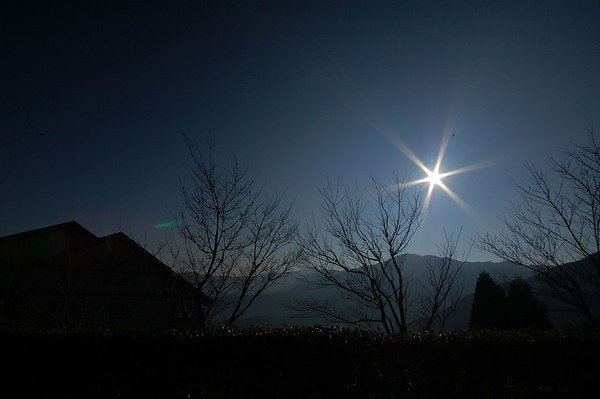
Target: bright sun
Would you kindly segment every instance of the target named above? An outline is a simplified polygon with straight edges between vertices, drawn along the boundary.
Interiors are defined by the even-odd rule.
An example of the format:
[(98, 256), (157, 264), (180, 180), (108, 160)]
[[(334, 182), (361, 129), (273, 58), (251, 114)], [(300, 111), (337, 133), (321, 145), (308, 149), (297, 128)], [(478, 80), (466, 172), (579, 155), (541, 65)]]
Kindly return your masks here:
[(444, 175), (439, 173), (439, 169), (438, 171), (437, 168), (432, 171), (427, 170), (426, 172), (428, 176), (426, 179), (430, 184), (430, 186), (441, 185), (442, 183), (441, 179), (445, 176)]
[(448, 195), (457, 204), (467, 212), (473, 214), (474, 211), (456, 194), (447, 186), (443, 179), (447, 177), (486, 167), (492, 166), (495, 162), (489, 161), (443, 172), (440, 172), (440, 167), (442, 163), (450, 135), (449, 131), (444, 134), (435, 165), (431, 170), (405, 145), (397, 139), (394, 143), (399, 149), (423, 171), (427, 175), (419, 179), (400, 184), (403, 186), (409, 186), (429, 183), (429, 187), (424, 201), (423, 208), (427, 209), (430, 203), (434, 189), (438, 187)]

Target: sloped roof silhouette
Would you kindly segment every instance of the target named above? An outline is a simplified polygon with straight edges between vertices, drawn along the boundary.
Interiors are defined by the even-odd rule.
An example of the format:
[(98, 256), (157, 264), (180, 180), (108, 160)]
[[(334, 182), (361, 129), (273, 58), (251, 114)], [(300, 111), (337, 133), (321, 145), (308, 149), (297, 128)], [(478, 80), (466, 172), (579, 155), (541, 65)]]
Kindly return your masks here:
[[(148, 261), (145, 265), (158, 271), (172, 276), (177, 283), (193, 292), (196, 288), (192, 284), (169, 267), (124, 233), (120, 232), (101, 237), (95, 235), (75, 221), (67, 222), (0, 237), (0, 259), (8, 257), (23, 263), (34, 261), (49, 263), (87, 264), (92, 259), (97, 263), (118, 267), (141, 256)], [(206, 295), (201, 294), (202, 301), (211, 301)], [(111, 257), (110, 262), (106, 260)]]
[(99, 238), (75, 221), (71, 221), (64, 223), (58, 224), (0, 237), (0, 247), (35, 247), (48, 250), (55, 254), (65, 250), (86, 245)]

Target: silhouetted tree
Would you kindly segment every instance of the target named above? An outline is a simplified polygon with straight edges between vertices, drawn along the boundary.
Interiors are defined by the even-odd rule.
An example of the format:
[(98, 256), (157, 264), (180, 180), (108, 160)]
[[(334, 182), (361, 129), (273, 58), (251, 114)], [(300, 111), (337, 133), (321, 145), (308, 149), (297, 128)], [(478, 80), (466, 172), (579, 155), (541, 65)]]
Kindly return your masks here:
[(455, 310), (463, 292), (463, 282), (461, 278), (463, 266), (468, 254), (464, 255), (462, 260), (458, 260), (456, 252), (460, 236), (460, 231), (455, 239), (452, 234), (445, 233), (445, 238), (443, 242), (438, 245), (438, 255), (433, 262), (428, 257), (427, 264), (427, 277), (422, 287), (420, 287), (418, 317), (422, 320), (421, 327), (422, 330), (430, 331), (435, 329), (439, 332), (443, 331), (449, 316)]
[(509, 282), (506, 290), (500, 285), (496, 283), (488, 273), (482, 272), (477, 281), (471, 313), (470, 328), (475, 329), (507, 329), (536, 328), (545, 329), (553, 327), (547, 316), (547, 308), (534, 297), (530, 286), (524, 279), (517, 278)]
[(507, 289), (508, 299), (508, 326), (511, 328), (538, 328), (545, 329), (553, 327), (547, 316), (547, 309), (545, 305), (537, 300), (533, 295), (531, 288), (525, 280), (518, 278), (511, 281)]
[(254, 180), (248, 177), (247, 169), (240, 169), (234, 156), (228, 167), (219, 166), (214, 158), (214, 146), (210, 141), (202, 152), (193, 143), (187, 143), (192, 162), (188, 179), (180, 184), (186, 209), (181, 213), (179, 231), (183, 243), (172, 252), (175, 260), (175, 269), (193, 282), (199, 291), (213, 300), (202, 304), (197, 327), (202, 328), (216, 322), (231, 325), (239, 319), (262, 293), (276, 281), (287, 274), (300, 259), (299, 252), (294, 244), (298, 226), (293, 219), (291, 206), (284, 204), (281, 196), (268, 195)]
[(479, 276), (476, 285), (471, 311), (469, 328), (474, 329), (503, 329), (507, 327), (508, 300), (502, 287), (496, 283), (488, 273), (482, 272)]
[(477, 242), (478, 247), (511, 262), (521, 265), (534, 272), (538, 281), (533, 288), (561, 303), (564, 307), (556, 310), (574, 311), (585, 318), (589, 324), (596, 325), (600, 322), (597, 311), (600, 300), (600, 211), (600, 146), (592, 132), (585, 145), (575, 145), (571, 150), (562, 152), (561, 158), (550, 157), (550, 168), (546, 171), (526, 164), (527, 175), (524, 181), (515, 181), (515, 186), (522, 200), (513, 205), (504, 220), (505, 229), (497, 234), (479, 235)]
[(307, 300), (298, 303), (293, 308), (314, 316), (321, 316), (335, 322), (348, 323), (369, 328), (382, 328), (386, 333), (406, 332), (408, 328), (407, 310), (408, 304), (407, 293), (409, 286), (404, 268), (402, 255), (421, 223), (423, 199), (422, 192), (418, 191), (413, 195), (409, 195), (401, 179), (396, 174), (391, 185), (386, 185), (373, 178), (368, 193), (355, 188), (328, 185), (320, 189), (324, 226), (322, 230), (313, 224), (301, 239), (301, 245), (305, 252), (307, 268), (319, 277), (315, 287), (336, 287), (344, 298), (351, 302), (353, 307), (341, 309), (330, 303)]

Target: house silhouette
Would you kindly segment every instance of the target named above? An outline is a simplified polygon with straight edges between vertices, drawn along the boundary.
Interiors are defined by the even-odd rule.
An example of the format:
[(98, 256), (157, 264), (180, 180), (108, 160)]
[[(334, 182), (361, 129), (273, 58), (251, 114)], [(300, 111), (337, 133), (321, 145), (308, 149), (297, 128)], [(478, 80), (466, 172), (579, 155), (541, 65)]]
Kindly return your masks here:
[(75, 221), (64, 223), (7, 236), (0, 238), (0, 327), (21, 329), (76, 328), (141, 329), (146, 330), (191, 328), (203, 302), (211, 300), (201, 293), (191, 284), (126, 235), (120, 232), (102, 237), (96, 236)]

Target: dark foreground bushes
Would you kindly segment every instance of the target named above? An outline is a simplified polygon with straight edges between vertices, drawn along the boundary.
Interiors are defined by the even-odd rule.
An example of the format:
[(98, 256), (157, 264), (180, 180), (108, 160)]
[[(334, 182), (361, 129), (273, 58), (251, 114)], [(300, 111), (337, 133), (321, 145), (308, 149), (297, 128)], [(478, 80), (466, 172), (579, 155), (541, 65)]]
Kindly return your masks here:
[(127, 332), (0, 333), (4, 391), (16, 388), (20, 398), (36, 395), (70, 397), (217, 398), (335, 398), (385, 398), (588, 397), (600, 391), (600, 332), (497, 332), (485, 331), (436, 335), (387, 336), (332, 328), (312, 327), (273, 329), (219, 329), (199, 334), (167, 333), (156, 334)]

